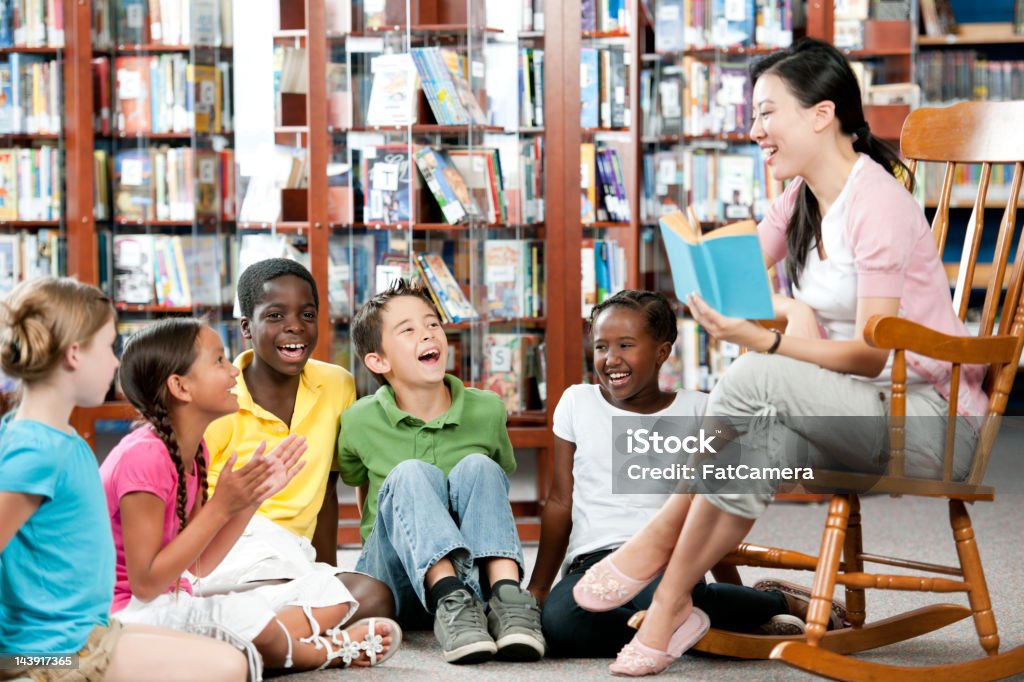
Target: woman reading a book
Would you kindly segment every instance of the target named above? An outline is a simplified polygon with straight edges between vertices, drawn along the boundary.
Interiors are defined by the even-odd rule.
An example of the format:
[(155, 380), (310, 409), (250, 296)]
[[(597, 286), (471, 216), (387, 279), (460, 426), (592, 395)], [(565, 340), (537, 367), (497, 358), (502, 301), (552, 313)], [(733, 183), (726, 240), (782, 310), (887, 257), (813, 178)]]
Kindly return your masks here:
[[(864, 471), (885, 471), (890, 352), (869, 346), (862, 337), (865, 322), (874, 315), (898, 315), (949, 335), (968, 334), (953, 312), (948, 283), (926, 219), (900, 179), (910, 172), (890, 147), (870, 134), (864, 115), (858, 84), (845, 56), (827, 43), (805, 39), (752, 65), (754, 113), (750, 137), (760, 146), (776, 180), (792, 180), (757, 228), (766, 266), (784, 260), (794, 296), (774, 296), (775, 316), (786, 324), (785, 334), (767, 329), (754, 322), (723, 316), (694, 293), (686, 297), (693, 317), (710, 335), (751, 349), (730, 366), (710, 395), (707, 413), (736, 418), (743, 457), (760, 452), (769, 466), (823, 466)], [(663, 575), (637, 637), (645, 646), (678, 656), (678, 640), (693, 612), (691, 587), (745, 536), (771, 500), (771, 487), (757, 488), (753, 482), (702, 495), (674, 495), (644, 529), (610, 557), (628, 593)], [(908, 352), (906, 474), (914, 476), (940, 474), (950, 382), (950, 368)], [(986, 398), (981, 388), (982, 368), (964, 366), (959, 393), (960, 422), (956, 431), (954, 477), (962, 478), (967, 472), (977, 432), (971, 416), (984, 414)], [(636, 665), (637, 674), (654, 674), (665, 667)], [(603, 582), (594, 579), (593, 589), (600, 591)]]

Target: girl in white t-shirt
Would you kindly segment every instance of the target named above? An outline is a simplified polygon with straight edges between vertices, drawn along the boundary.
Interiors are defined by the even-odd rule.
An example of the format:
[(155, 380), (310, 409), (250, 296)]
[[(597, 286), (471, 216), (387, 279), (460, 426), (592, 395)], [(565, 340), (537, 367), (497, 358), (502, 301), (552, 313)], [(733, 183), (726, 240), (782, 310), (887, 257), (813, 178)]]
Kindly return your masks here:
[[(615, 461), (613, 423), (615, 417), (672, 420), (686, 431), (700, 425), (708, 395), (695, 391), (665, 392), (659, 387), (659, 369), (669, 356), (677, 335), (676, 316), (665, 297), (651, 291), (622, 291), (594, 308), (591, 319), (595, 372), (600, 384), (582, 384), (569, 387), (556, 406), (554, 417), (555, 448), (553, 485), (543, 512), (540, 548), (528, 589), (543, 603), (542, 620), (550, 655), (572, 657), (614, 657), (636, 633), (626, 623), (633, 614), (650, 606), (657, 579), (627, 602), (597, 612), (581, 609), (572, 592), (588, 570), (622, 545), (650, 520), (671, 494), (667, 489), (630, 493), (616, 492), (612, 484), (621, 469)], [(802, 633), (802, 621), (789, 614), (791, 610), (803, 614), (806, 604), (776, 591), (764, 591), (723, 583), (706, 584), (702, 579), (694, 590), (694, 603), (701, 611), (701, 629), (711, 625), (737, 631), (751, 631), (772, 620), (772, 633), (792, 634)], [(563, 578), (550, 587), (561, 567)]]

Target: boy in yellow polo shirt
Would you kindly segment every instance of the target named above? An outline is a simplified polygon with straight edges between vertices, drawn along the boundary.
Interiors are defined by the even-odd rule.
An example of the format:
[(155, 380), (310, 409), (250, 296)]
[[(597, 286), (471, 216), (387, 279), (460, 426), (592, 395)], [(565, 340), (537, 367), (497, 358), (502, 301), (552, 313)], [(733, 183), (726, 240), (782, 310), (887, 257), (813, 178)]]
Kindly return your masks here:
[[(310, 359), (318, 338), (317, 320), (319, 304), (314, 278), (304, 266), (292, 260), (277, 258), (257, 262), (243, 272), (237, 283), (242, 335), (252, 343), (234, 362), (241, 371), (236, 388), (240, 410), (213, 422), (204, 434), (210, 457), (208, 484), (213, 495), (220, 471), (233, 452), (238, 454), (236, 467), (245, 464), (261, 441), (271, 448), (291, 433), (306, 437), (305, 465), (286, 488), (264, 502), (236, 546), (206, 582), (208, 591), (223, 591), (261, 580), (295, 579), (312, 570), (335, 570), (337, 547), (337, 472), (332, 472), (340, 415), (356, 399), (352, 374), (339, 366)], [(389, 616), (393, 610), (390, 592), (382, 583), (363, 574), (345, 573), (339, 576), (360, 604), (360, 615)]]

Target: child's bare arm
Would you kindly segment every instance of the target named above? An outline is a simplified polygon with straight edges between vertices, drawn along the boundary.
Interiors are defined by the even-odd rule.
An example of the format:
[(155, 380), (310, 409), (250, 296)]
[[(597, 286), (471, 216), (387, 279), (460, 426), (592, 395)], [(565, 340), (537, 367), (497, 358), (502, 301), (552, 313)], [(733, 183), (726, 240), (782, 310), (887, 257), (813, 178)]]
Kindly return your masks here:
[(42, 496), (18, 492), (2, 491), (0, 495), (0, 555), (16, 533), (38, 509), (42, 501)]
[[(305, 438), (293, 434), (281, 441), (267, 456), (269, 469), (266, 477), (257, 484), (263, 491), (259, 498), (251, 507), (233, 515), (202, 552), (197, 561), (189, 569), (195, 576), (204, 577), (213, 572), (237, 541), (262, 502), (275, 494), (285, 487), (304, 465), (301, 457), (307, 448)], [(265, 443), (261, 443), (254, 452), (254, 458), (260, 458), (265, 447)], [(198, 504), (196, 512), (200, 511)]]
[[(234, 454), (224, 466), (216, 493), (166, 546), (162, 546), (166, 502), (155, 493), (143, 491), (130, 492), (121, 496), (119, 501), (127, 572), (132, 594), (145, 601), (154, 599), (176, 583), (186, 569), (190, 568), (227, 525), (235, 534), (231, 541), (232, 545), (269, 489), (267, 479), (272, 463), (258, 450), (246, 465), (237, 470), (232, 470), (235, 460)], [(211, 555), (209, 561), (201, 562), (203, 570), (210, 571), (218, 562)], [(215, 549), (223, 557), (230, 545), (222, 551)]]
[(541, 535), (536, 564), (528, 586), (529, 591), (541, 602), (545, 600), (560, 566), (564, 558), (572, 526), (572, 500), (574, 484), (573, 463), (576, 448), (576, 444), (555, 436), (552, 486), (541, 515)]
[(322, 504), (318, 515), (312, 543), (316, 552), (316, 560), (333, 566), (337, 565), (338, 502), (337, 490), (338, 472), (330, 471)]

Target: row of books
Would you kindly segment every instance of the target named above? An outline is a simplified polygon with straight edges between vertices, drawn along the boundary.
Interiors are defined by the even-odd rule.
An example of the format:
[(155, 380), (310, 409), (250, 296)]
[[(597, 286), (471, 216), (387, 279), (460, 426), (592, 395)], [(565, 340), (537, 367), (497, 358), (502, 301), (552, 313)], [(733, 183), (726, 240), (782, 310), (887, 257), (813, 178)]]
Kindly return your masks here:
[(8, 61), (0, 64), (0, 133), (25, 133), (36, 134), (57, 133), (61, 130), (62, 108), (62, 63), (50, 56), (15, 52), (8, 55)]
[(644, 153), (641, 210), (643, 222), (649, 223), (668, 213), (691, 206), (702, 222), (723, 222), (762, 217), (766, 207), (775, 194), (775, 184), (767, 179), (760, 150), (749, 146), (736, 146), (725, 151), (675, 146), (671, 148)]
[(0, 48), (21, 47), (63, 47), (65, 43), (64, 3), (59, 0), (0, 0)]
[[(220, 336), (228, 358), (233, 358), (245, 349), (245, 343), (238, 321), (233, 319), (217, 319), (208, 317), (204, 322)], [(116, 331), (121, 340), (122, 345), (133, 335), (150, 325), (156, 322), (159, 318), (146, 317), (138, 318), (121, 313), (118, 317), (115, 326)], [(116, 428), (120, 420), (97, 420), (97, 430), (102, 429), (101, 424), (105, 424), (107, 428)], [(126, 421), (123, 425), (123, 434), (131, 430), (130, 422)]]
[(107, 46), (115, 42), (120, 45), (161, 45), (228, 46), (232, 44), (233, 0), (92, 0), (92, 27), (94, 45)]
[(740, 62), (713, 63), (690, 57), (684, 57), (680, 64), (642, 70), (640, 84), (640, 99), (645, 135), (681, 135), (702, 136), (743, 134), (748, 131), (752, 114), (751, 101), (751, 84), (747, 64)]
[(484, 279), (487, 297), (487, 312), (490, 319), (514, 319), (542, 317), (545, 313), (544, 292), (546, 287), (543, 243), (538, 241), (492, 239), (484, 243)]
[(732, 343), (713, 340), (703, 328), (690, 318), (678, 318), (677, 323), (677, 339), (669, 356), (659, 371), (659, 383), (662, 390), (672, 392), (687, 390), (710, 391), (727, 368), (739, 355), (740, 348)]
[(626, 0), (581, 0), (581, 29), (585, 32), (626, 32), (629, 28), (629, 15), (631, 7), (635, 11), (635, 3), (631, 3)]
[(680, 52), (687, 49), (724, 48), (741, 46), (786, 47), (792, 43), (794, 29), (804, 25), (803, 3), (792, 0), (658, 0), (655, 11), (655, 51), (661, 53)]
[[(468, 215), (476, 215), (489, 223), (507, 223), (508, 212), (501, 170), (500, 156), (497, 149), (482, 147), (453, 149), (427, 151), (431, 148), (412, 148), (416, 162), (432, 189), (446, 221), (457, 222)], [(364, 221), (392, 224), (413, 221), (412, 196), (415, 181), (410, 162), (410, 147), (405, 145), (383, 145), (364, 148), (361, 169), (364, 191)]]
[(622, 166), (617, 150), (589, 143), (583, 143), (580, 151), (581, 173), (581, 219), (584, 225), (599, 221), (630, 222), (631, 216)]
[(441, 255), (436, 253), (419, 253), (415, 255), (417, 272), (420, 278), (427, 287), (443, 322), (447, 323), (471, 321), (480, 319), (480, 315), (461, 288)]
[[(865, 48), (865, 28), (867, 20), (898, 21), (907, 21), (910, 17), (910, 0), (871, 0), (836, 0), (834, 8), (834, 20), (833, 43), (839, 49), (856, 50)], [(926, 3), (922, 0), (922, 12)]]
[(512, 413), (543, 409), (546, 397), (544, 389), (546, 369), (545, 346), (543, 335), (534, 333), (489, 333), (483, 336), (483, 364), (480, 381), (474, 386), (495, 392), (503, 401), (507, 412)]
[(519, 59), (518, 70), (519, 76), (520, 126), (525, 127), (544, 127), (544, 49), (526, 47), (519, 50)]
[(58, 229), (45, 229), (15, 232), (7, 232), (0, 234), (0, 296), (5, 295), (21, 282), (49, 275), (58, 276), (65, 272), (66, 248), (65, 239)]
[(582, 297), (581, 315), (588, 319), (594, 306), (602, 302), (612, 295), (624, 289), (626, 274), (625, 251), (615, 240), (605, 239), (584, 239), (581, 244), (581, 289)]
[(290, 93), (305, 94), (308, 90), (308, 61), (305, 48), (280, 45), (273, 45), (273, 82), (275, 102), (279, 93)]
[(1024, 100), (1024, 60), (991, 60), (975, 50), (944, 50), (940, 51), (921, 51), (917, 58), (917, 79), (925, 102), (933, 104), (948, 103), (960, 100)]
[(412, 48), (410, 53), (419, 77), (421, 86), (437, 123), (443, 125), (487, 125), (488, 119), (473, 91), (467, 76), (468, 71), (465, 58), (452, 49), (434, 47)]
[(114, 103), (114, 114), (117, 132), (131, 135), (157, 133), (227, 133), (233, 128), (233, 117), (231, 99), (231, 68), (228, 61), (207, 65), (193, 64), (183, 54), (162, 54), (149, 56), (123, 56), (115, 58), (116, 94), (111, 94), (109, 82), (109, 61), (106, 57), (93, 60), (94, 77), (98, 102), (96, 109), (99, 113), (98, 130), (109, 132), (111, 125), (104, 115), (111, 110), (111, 98)]
[(202, 218), (233, 220), (235, 210), (234, 155), (231, 149), (218, 151), (178, 147), (161, 146), (148, 148), (119, 150), (113, 156), (113, 214), (116, 219), (143, 222), (158, 220), (187, 221)]
[(60, 220), (63, 182), (61, 175), (64, 167), (62, 150), (54, 146), (45, 145), (32, 148), (12, 148), (0, 149), (0, 220), (11, 221), (47, 221)]
[(155, 305), (169, 308), (222, 306), (232, 299), (225, 297), (229, 292), (226, 286), (226, 262), (232, 240), (216, 235), (111, 234), (105, 231), (99, 233), (101, 258), (108, 253), (107, 244), (109, 239), (111, 262), (108, 267), (101, 263), (101, 285), (110, 282), (115, 302), (130, 305)]
[(628, 91), (625, 48), (619, 44), (599, 48), (585, 47), (580, 50), (580, 96), (581, 100), (580, 125), (584, 128), (627, 128), (630, 124), (631, 115), (628, 103)]
[[(955, 169), (950, 198), (951, 206), (970, 207), (974, 203), (981, 175), (981, 166), (974, 164), (958, 164)], [(931, 163), (919, 163), (915, 174), (918, 184), (922, 187), (924, 200), (927, 206), (933, 206), (938, 202), (944, 178), (945, 164)], [(1013, 164), (992, 164), (986, 199), (991, 203), (1003, 203), (1010, 197), (1014, 168)]]

